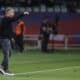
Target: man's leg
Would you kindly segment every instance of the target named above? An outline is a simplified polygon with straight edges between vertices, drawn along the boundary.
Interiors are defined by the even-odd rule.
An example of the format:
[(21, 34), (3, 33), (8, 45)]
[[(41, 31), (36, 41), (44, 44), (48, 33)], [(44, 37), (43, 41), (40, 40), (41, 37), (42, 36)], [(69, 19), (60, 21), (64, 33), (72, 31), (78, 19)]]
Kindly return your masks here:
[(9, 39), (3, 39), (2, 44), (3, 56), (4, 56), (3, 59), (2, 64), (1, 64), (4, 70), (7, 71), (8, 70), (8, 66), (9, 58), (11, 55), (11, 44)]
[(8, 64), (9, 58), (11, 55), (11, 45), (10, 40), (6, 39), (2, 39), (2, 41), (0, 38), (0, 41), (2, 44), (3, 56), (4, 56), (3, 59), (0, 70), (0, 73), (4, 74), (2, 75), (10, 76), (14, 76), (15, 74), (10, 73), (8, 70)]
[(48, 41), (49, 40), (45, 39), (44, 44), (44, 51), (47, 52), (48, 52)]
[(41, 50), (44, 52), (47, 52), (48, 50), (48, 40), (44, 39), (43, 39), (41, 44), (42, 46)]
[(24, 45), (23, 36), (21, 34), (19, 41), (21, 42), (19, 44), (20, 52), (23, 52), (24, 50)]
[(24, 48), (23, 43), (23, 37), (24, 36), (21, 35), (17, 36), (17, 43), (16, 43), (18, 47), (18, 50), (21, 52), (23, 52)]

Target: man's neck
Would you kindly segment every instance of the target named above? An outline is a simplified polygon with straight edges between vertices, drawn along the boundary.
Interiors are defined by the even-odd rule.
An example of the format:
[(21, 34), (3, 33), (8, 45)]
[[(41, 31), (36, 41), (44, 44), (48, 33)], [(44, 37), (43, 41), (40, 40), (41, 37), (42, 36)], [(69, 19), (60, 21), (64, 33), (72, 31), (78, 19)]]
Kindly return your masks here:
[(8, 18), (11, 18), (8, 14), (4, 15)]

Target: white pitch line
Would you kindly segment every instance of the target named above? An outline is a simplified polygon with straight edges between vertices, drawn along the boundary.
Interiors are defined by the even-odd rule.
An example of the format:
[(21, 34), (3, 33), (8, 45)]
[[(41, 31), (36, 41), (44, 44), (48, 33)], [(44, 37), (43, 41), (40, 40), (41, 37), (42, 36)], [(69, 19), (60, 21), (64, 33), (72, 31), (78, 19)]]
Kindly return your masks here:
[(72, 67), (67, 67), (55, 69), (50, 69), (38, 71), (29, 72), (19, 73), (14, 74), (17, 75), (21, 75), (34, 74), (43, 73), (48, 72), (52, 72), (57, 71), (70, 69), (75, 68), (80, 68), (80, 66), (70, 66)]

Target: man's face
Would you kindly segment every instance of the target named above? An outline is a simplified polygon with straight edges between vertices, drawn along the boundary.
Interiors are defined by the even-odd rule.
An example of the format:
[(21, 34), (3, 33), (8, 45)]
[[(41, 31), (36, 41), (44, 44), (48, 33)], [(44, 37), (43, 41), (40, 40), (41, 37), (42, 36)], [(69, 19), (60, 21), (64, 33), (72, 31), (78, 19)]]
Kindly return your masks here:
[(10, 16), (11, 18), (14, 17), (15, 13), (16, 12), (12, 9), (7, 12), (9, 18)]

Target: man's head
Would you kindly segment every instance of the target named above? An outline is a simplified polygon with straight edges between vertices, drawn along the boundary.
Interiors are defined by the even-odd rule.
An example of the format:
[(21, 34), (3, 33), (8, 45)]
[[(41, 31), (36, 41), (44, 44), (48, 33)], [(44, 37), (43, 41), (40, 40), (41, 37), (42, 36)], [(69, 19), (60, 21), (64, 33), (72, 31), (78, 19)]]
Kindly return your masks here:
[(5, 15), (8, 17), (12, 18), (15, 14), (15, 12), (13, 8), (9, 7), (7, 9), (6, 7)]

